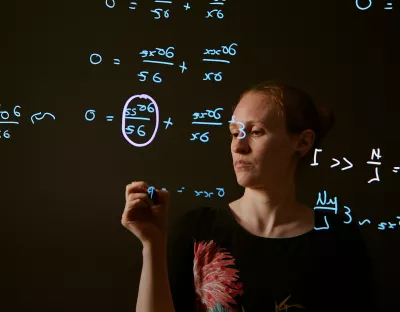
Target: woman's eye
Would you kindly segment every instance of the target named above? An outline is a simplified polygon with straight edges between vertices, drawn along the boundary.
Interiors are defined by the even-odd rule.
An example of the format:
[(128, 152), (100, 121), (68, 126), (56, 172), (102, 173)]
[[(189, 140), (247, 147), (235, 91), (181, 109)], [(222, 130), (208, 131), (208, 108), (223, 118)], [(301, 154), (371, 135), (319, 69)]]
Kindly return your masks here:
[(261, 131), (252, 131), (252, 134), (256, 135), (260, 135), (261, 133)]

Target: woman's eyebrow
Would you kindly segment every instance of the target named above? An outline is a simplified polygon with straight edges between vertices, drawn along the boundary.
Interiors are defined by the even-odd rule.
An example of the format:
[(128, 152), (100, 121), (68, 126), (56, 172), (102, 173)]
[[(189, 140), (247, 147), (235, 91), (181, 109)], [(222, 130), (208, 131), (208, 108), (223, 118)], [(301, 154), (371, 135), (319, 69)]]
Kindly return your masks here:
[[(251, 120), (244, 123), (243, 123), (245, 126), (246, 127), (250, 125), (259, 125), (266, 126), (266, 123), (258, 120)], [(237, 122), (230, 123), (229, 126), (230, 130), (232, 128), (238, 128), (239, 126), (242, 127), (242, 124), (239, 124), (240, 121), (235, 121)]]
[(229, 124), (229, 129), (236, 129), (237, 128), (237, 124), (231, 124), (233, 123)]

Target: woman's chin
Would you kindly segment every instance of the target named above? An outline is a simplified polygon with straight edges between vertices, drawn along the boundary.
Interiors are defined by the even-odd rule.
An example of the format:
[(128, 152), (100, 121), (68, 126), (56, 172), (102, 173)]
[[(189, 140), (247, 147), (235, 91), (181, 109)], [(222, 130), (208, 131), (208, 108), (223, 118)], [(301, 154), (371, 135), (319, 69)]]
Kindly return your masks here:
[(257, 180), (254, 176), (251, 175), (239, 174), (235, 177), (237, 177), (237, 182), (240, 186), (245, 187), (249, 187), (255, 184), (256, 184)]

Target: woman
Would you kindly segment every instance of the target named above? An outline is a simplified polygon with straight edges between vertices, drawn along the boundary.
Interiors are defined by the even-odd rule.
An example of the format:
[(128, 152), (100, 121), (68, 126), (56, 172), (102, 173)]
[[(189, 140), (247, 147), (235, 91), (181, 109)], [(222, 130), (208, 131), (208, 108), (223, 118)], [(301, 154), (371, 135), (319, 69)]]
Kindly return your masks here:
[[(169, 198), (168, 192), (157, 190), (159, 204), (155, 205), (147, 196), (148, 185), (143, 182), (134, 182), (126, 187), (126, 204), (121, 223), (137, 236), (143, 244), (143, 265), (137, 304), (137, 312), (224, 311), (268, 312), (287, 311), (376, 311), (372, 286), (370, 262), (363, 242), (355, 226), (344, 223), (345, 219), (334, 213), (313, 209), (299, 202), (295, 195), (295, 179), (298, 168), (318, 145), (333, 123), (333, 117), (325, 110), (316, 110), (312, 100), (306, 93), (286, 84), (268, 82), (256, 86), (243, 93), (234, 111), (230, 126), (232, 138), (231, 149), (238, 184), (245, 188), (243, 196), (226, 207), (202, 207), (188, 211), (173, 228), (173, 234), (167, 242), (167, 210)], [(326, 230), (316, 230), (322, 221)]]

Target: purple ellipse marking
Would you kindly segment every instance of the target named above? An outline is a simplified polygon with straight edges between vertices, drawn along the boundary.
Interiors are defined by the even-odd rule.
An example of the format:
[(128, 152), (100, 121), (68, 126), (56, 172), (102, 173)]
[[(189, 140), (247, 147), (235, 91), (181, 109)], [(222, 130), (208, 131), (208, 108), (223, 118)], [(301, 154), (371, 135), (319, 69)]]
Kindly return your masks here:
[[(131, 144), (137, 147), (142, 147), (146, 146), (152, 142), (158, 130), (159, 124), (159, 111), (158, 106), (154, 99), (150, 96), (145, 94), (141, 94), (137, 95), (134, 95), (129, 98), (126, 102), (123, 109), (122, 124), (122, 133), (126, 140)], [(151, 137), (147, 142), (143, 143), (140, 144), (132, 141), (128, 136), (125, 129), (126, 127), (126, 119), (125, 117), (127, 108), (131, 101), (135, 99), (136, 98), (145, 99), (150, 101), (154, 106), (155, 111), (156, 115), (156, 124), (155, 129)]]

